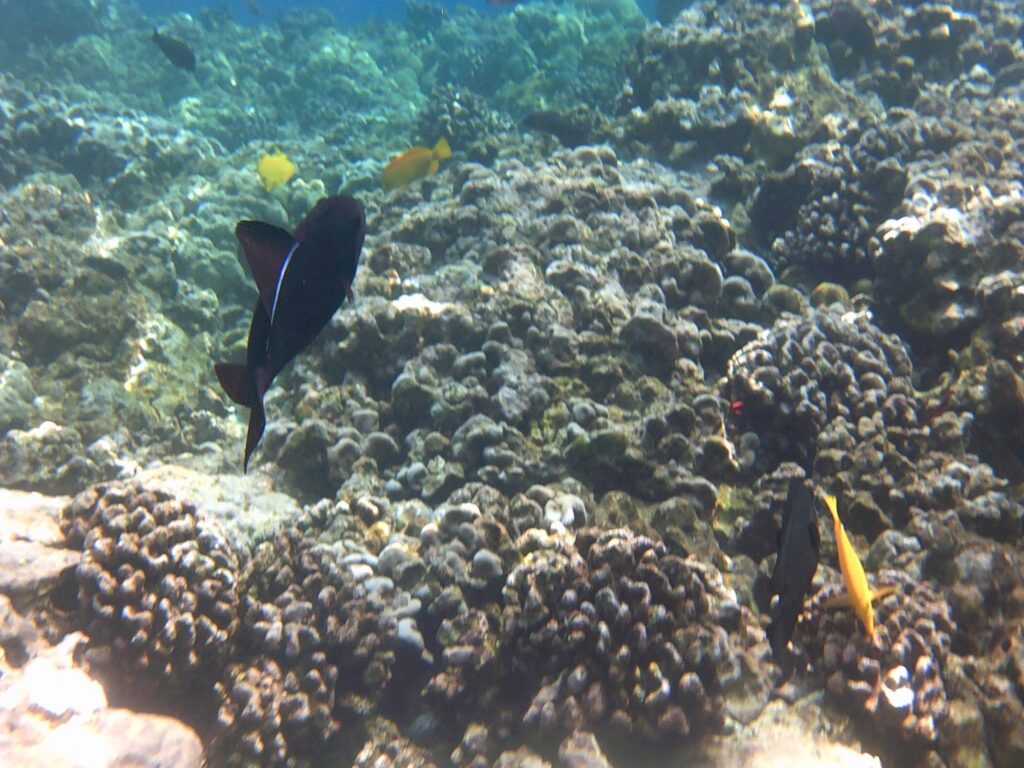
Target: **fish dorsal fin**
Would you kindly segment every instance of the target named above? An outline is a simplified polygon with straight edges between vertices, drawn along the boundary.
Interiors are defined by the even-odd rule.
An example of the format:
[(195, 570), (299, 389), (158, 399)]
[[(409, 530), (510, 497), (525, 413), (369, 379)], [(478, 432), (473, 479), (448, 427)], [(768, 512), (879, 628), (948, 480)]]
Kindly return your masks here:
[(246, 220), (238, 223), (235, 230), (236, 236), (241, 244), (258, 289), (261, 300), (268, 315), (272, 313), (279, 280), (285, 262), (295, 242), (293, 236), (284, 229), (263, 222)]

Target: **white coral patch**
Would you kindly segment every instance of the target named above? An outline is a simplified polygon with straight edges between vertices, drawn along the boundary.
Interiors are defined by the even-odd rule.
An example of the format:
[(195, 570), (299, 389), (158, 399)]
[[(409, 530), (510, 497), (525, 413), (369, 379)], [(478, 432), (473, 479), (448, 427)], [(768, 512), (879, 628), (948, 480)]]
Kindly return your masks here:
[(400, 312), (413, 312), (435, 317), (440, 315), (447, 311), (456, 309), (455, 305), (445, 302), (434, 302), (422, 294), (417, 293), (402, 296), (392, 302), (396, 310)]

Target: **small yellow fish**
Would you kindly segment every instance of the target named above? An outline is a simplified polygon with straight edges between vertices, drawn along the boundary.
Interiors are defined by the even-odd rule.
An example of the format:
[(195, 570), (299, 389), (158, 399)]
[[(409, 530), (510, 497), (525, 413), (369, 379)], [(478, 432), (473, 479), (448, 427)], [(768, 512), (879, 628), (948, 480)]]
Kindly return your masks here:
[(853, 609), (865, 627), (868, 637), (874, 639), (874, 627), (872, 601), (873, 593), (868, 585), (866, 575), (860, 560), (850, 541), (838, 514), (836, 496), (826, 494), (825, 501), (833, 519), (837, 551), (840, 568)]
[(296, 171), (296, 166), (287, 156), (276, 149), (273, 154), (263, 154), (259, 159), (257, 165), (257, 173), (266, 191), (270, 192), (275, 188), (288, 182), (294, 175)]
[(390, 190), (404, 187), (412, 182), (434, 173), (438, 170), (441, 160), (450, 158), (452, 154), (448, 141), (442, 136), (433, 148), (419, 146), (413, 147), (392, 158), (382, 172), (381, 182), (385, 190)]

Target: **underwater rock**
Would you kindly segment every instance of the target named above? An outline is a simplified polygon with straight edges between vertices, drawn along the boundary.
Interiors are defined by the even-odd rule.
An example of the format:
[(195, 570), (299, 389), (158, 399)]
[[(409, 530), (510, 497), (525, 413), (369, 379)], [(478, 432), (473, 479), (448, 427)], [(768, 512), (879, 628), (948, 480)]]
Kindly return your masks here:
[(953, 146), (934, 146), (909, 166), (910, 178), (900, 203), (878, 227), (872, 254), (882, 308), (893, 324), (938, 344), (963, 338), (981, 324), (999, 357), (1017, 354), (1019, 313), (1005, 292), (1007, 278), (1012, 281), (1024, 249), (1024, 236), (1019, 225), (1011, 224), (1024, 210), (1020, 177), (1021, 164), (1014, 149), (1024, 138), (1024, 120), (997, 105), (983, 110), (970, 100), (941, 102), (937, 99), (926, 107), (957, 121), (960, 140)]
[[(635, 3), (610, 2), (553, 7), (531, 3), (519, 4), (514, 12), (496, 17), (481, 14), (469, 6), (450, 12), (450, 21), (437, 26), (431, 34), (434, 44), (421, 50), (423, 70), (432, 82), (446, 83), (490, 96), (489, 103), (509, 114), (524, 114), (546, 104), (551, 109), (583, 103), (607, 108), (618, 93), (620, 73), (646, 20)], [(458, 58), (446, 54), (454, 49), (463, 52)]]
[[(757, 332), (753, 321), (717, 317), (686, 306), (692, 302), (713, 311), (720, 296), (724, 273), (749, 271), (761, 291), (762, 275), (734, 253), (729, 267), (715, 262), (728, 255), (735, 237), (719, 211), (675, 185), (662, 171), (644, 164), (622, 164), (610, 149), (584, 147), (531, 169), (516, 161), (504, 161), (498, 172), (475, 167), (455, 180), (461, 198), (476, 186), (502, 190), (455, 208), (442, 199), (422, 201), (389, 227), (368, 256), (367, 287), (325, 335), (322, 357), (309, 360), (311, 372), (345, 384), (301, 389), (282, 401), (283, 422), (291, 415), (298, 435), (322, 435), (322, 423), (340, 423), (361, 408), (377, 412), (376, 428), (351, 433), (329, 429), (312, 454), (273, 430), (267, 437), (267, 469), (312, 497), (335, 495), (339, 487), (440, 503), (465, 479), (480, 479), (513, 493), (551, 479), (562, 464), (561, 444), (572, 444), (560, 415), (574, 379), (582, 379), (598, 399), (614, 395), (628, 410), (615, 413), (621, 431), (628, 434), (660, 407), (661, 394), (676, 370), (696, 371), (701, 362), (723, 368), (728, 355)], [(246, 309), (222, 285), (228, 278), (216, 231), (228, 220), (216, 195), (168, 234), (125, 237), (119, 243), (132, 258), (168, 259), (168, 244), (174, 244), (173, 279), (151, 284), (166, 299), (160, 315), (140, 312), (126, 341), (138, 341), (146, 352), (131, 394), (117, 394), (117, 383), (89, 377), (87, 407), (83, 409), (67, 386), (68, 415), (90, 430), (83, 443), (107, 437), (108, 411), (131, 415), (131, 431), (139, 449), (150, 447), (157, 432), (153, 414), (135, 407), (133, 400), (146, 394), (177, 416), (168, 442), (178, 450), (194, 451), (196, 442), (221, 441), (235, 426), (215, 399), (183, 408), (184, 382), (200, 373), (191, 364), (210, 353), (213, 339), (200, 332), (200, 345), (186, 345), (187, 334), (208, 324), (215, 311), (240, 320)], [(475, 413), (502, 425), (501, 440), (470, 448), (455, 433)], [(445, 255), (453, 248), (478, 254), (493, 279), (510, 287), (491, 295), (463, 262), (447, 264)], [(398, 446), (398, 455), (374, 436), (363, 450), (369, 432), (403, 436), (429, 426), (439, 440)], [(614, 357), (622, 351), (650, 364), (655, 381), (633, 382)], [(664, 454), (642, 457), (646, 476), (656, 476), (667, 455), (677, 455), (687, 438), (678, 436)], [(37, 310), (25, 328), (53, 336), (65, 321)], [(654, 302), (634, 310), (610, 275), (627, 274), (628, 288)], [(649, 320), (666, 329), (658, 356), (646, 355)], [(574, 264), (573, 274), (590, 275), (590, 294), (577, 279), (544, 266)], [(596, 196), (591, 178), (596, 174), (622, 193)], [(745, 294), (742, 315), (762, 317), (758, 298)], [(677, 485), (669, 469), (653, 488), (661, 496)], [(525, 240), (553, 243), (551, 262)], [(238, 348), (243, 329), (226, 334), (220, 343)], [(678, 394), (686, 400), (696, 388), (688, 373)], [(524, 236), (510, 239), (508, 223), (522, 221)], [(638, 254), (654, 247), (653, 270)], [(135, 351), (121, 343), (103, 354)], [(63, 349), (63, 340), (31, 347)], [(73, 360), (59, 355), (51, 365), (65, 366)], [(199, 280), (211, 288), (183, 288)], [(203, 236), (184, 236), (198, 226)]]
[[(376, 716), (369, 718), (366, 728), (369, 737), (355, 756), (351, 768), (439, 768), (439, 763), (433, 759), (426, 749), (404, 735), (395, 723), (385, 718)], [(424, 720), (428, 720), (430, 715), (424, 715)]]
[(415, 135), (432, 144), (438, 137), (445, 137), (453, 148), (473, 162), (491, 163), (505, 144), (514, 140), (516, 128), (513, 122), (505, 115), (495, 110), (469, 86), (458, 86), (449, 82), (441, 82), (433, 88), (420, 111)]
[(567, 768), (611, 768), (611, 764), (605, 756), (593, 733), (577, 730), (568, 736), (559, 747), (559, 764)]
[[(738, 766), (772, 766), (800, 765), (809, 768), (827, 768), (837, 766), (848, 768), (879, 768), (882, 764), (878, 756), (850, 741), (847, 724), (837, 720), (834, 712), (823, 712), (817, 705), (821, 694), (812, 694), (794, 706), (776, 698), (766, 706), (762, 714), (754, 722), (739, 726), (731, 738), (718, 740), (708, 745), (700, 756), (710, 768), (734, 768)], [(841, 728), (840, 732), (830, 732), (829, 728)]]
[(80, 559), (79, 554), (62, 549), (57, 549), (35, 541), (0, 541), (0, 593), (8, 595), (18, 609), (27, 610), (46, 597), (56, 586), (63, 574), (77, 565)]
[(21, 666), (40, 635), (29, 621), (20, 618), (18, 612), (33, 616), (45, 615), (48, 606), (57, 603), (64, 604), (68, 584), (82, 555), (62, 546), (64, 538), (58, 523), (62, 511), (69, 501), (68, 497), (54, 497), (0, 488), (0, 650), (0, 678), (5, 654), (11, 665)]
[(878, 5), (860, 0), (816, 0), (810, 4), (814, 17), (814, 37), (824, 46), (829, 67), (836, 77), (853, 79), (861, 91), (876, 93), (887, 106), (910, 106), (918, 95), (932, 87), (946, 84), (970, 72), (973, 66), (980, 64), (994, 74), (1011, 69), (1020, 59), (1020, 53), (1011, 53), (998, 30), (1022, 27), (1020, 17), (1006, 4), (997, 1), (977, 3), (969, 14), (948, 4), (929, 6)]
[(954, 144), (960, 132), (956, 126), (938, 119), (923, 119), (917, 114), (892, 110), (884, 118), (861, 121), (845, 126), (831, 141), (809, 145), (785, 171), (768, 175), (750, 206), (753, 229), (760, 243), (770, 249), (769, 261), (778, 273), (790, 266), (800, 267), (813, 277), (835, 281), (849, 281), (874, 274), (873, 264), (878, 228), (900, 202), (907, 182), (906, 162), (926, 150), (941, 150)]
[(0, 298), (4, 303), (5, 312), (14, 321), (31, 301), (42, 298), (67, 283), (75, 262), (86, 260), (81, 246), (93, 236), (97, 221), (96, 209), (90, 197), (72, 177), (37, 173), (2, 194), (3, 216), (0, 227), (5, 245), (5, 258), (0, 268)]
[[(114, 767), (130, 762), (143, 768), (197, 768), (204, 764), (202, 745), (196, 733), (179, 721), (155, 714), (143, 714), (109, 706), (103, 687), (82, 669), (76, 659), (77, 650), (86, 640), (81, 634), (71, 634), (55, 647), (39, 639), (27, 650), (27, 659), (8, 654), (0, 663), (0, 719), (5, 735), (0, 747), (0, 760), (11, 766), (51, 766), (55, 768)], [(3, 609), (4, 597), (0, 595), (0, 626), (8, 624), (11, 618)], [(4, 637), (4, 649), (15, 647), (10, 637)]]
[(37, 422), (39, 413), (30, 370), (23, 362), (0, 354), (0, 433), (7, 432), (13, 429), (26, 429)]
[(724, 156), (759, 159), (774, 167), (784, 164), (819, 130), (822, 119), (832, 111), (866, 112), (871, 109), (854, 90), (832, 78), (809, 42), (807, 31), (813, 23), (801, 5), (763, 6), (739, 0), (694, 4), (666, 24), (648, 25), (627, 68), (628, 82), (620, 98), (624, 137), (642, 144), (650, 153), (677, 167), (696, 160)]
[(9, 487), (55, 494), (69, 493), (99, 478), (100, 472), (96, 465), (88, 456), (79, 433), (75, 428), (44, 421), (34, 428), (27, 430), (10, 429), (0, 440), (0, 472)]
[[(204, 723), (208, 762), (300, 766), (342, 759), (361, 765), (595, 765), (714, 743), (737, 747), (705, 761), (730, 766), (749, 759), (871, 762), (856, 752), (858, 737), (922, 762), (1020, 764), (1022, 454), (1024, 409), (1018, 362), (1024, 348), (1020, 213), (1021, 10), (1009, 0), (949, 4), (811, 0), (807, 3), (700, 2), (647, 27), (631, 0), (520, 3), (492, 14), (465, 7), (446, 15), (415, 2), (407, 25), (338, 25), (324, 10), (290, 10), (279, 21), (242, 26), (217, 9), (160, 23), (199, 52), (195, 78), (166, 66), (141, 17), (98, 6), (90, 33), (0, 43), (0, 469), (6, 484), (73, 492), (100, 478), (135, 475), (142, 485), (107, 485), (71, 503), (64, 520), (71, 545), (55, 568), (80, 558), (74, 578), (38, 580), (32, 569), (7, 567), (0, 580), (45, 619), (48, 633), (89, 629), (88, 657), (116, 695)], [(360, 189), (372, 225), (354, 302), (339, 313), (274, 403), (283, 418), (268, 435), (258, 478), (224, 476), (244, 426), (209, 386), (208, 358), (242, 354), (252, 306), (230, 232), (241, 216), (284, 224), (340, 186)], [(816, 671), (771, 705), (763, 629), (780, 489), (797, 476), (835, 492), (870, 576), (901, 570), (899, 594), (879, 602), (879, 642), (866, 645), (849, 615), (815, 603), (797, 640)], [(378, 172), (389, 152), (444, 136), (456, 154), (436, 176), (384, 198)], [(296, 178), (268, 194), (255, 173), (256, 159), (277, 149), (295, 160)], [(0, 643), (8, 657), (26, 654), (34, 635), (19, 624)], [(761, 710), (784, 709), (790, 732), (769, 731)], [(37, 558), (36, 544), (1, 542), (0, 553)], [(844, 752), (793, 729), (848, 742)], [(303, 509), (274, 486), (318, 501)]]
[(0, 509), (3, 513), (0, 517), (0, 541), (22, 541), (39, 543), (49, 546), (59, 546), (64, 538), (58, 523), (60, 513), (69, 501), (67, 497), (46, 496), (36, 493), (26, 492), (2, 488), (0, 492)]

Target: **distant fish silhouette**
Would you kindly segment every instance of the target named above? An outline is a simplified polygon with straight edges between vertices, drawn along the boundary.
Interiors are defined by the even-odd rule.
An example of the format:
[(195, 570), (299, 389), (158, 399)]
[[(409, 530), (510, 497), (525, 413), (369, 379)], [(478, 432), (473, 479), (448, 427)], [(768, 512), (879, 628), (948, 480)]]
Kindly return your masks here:
[(792, 672), (792, 661), (786, 649), (792, 636), (807, 593), (810, 589), (819, 561), (820, 539), (814, 493), (807, 483), (799, 479), (792, 479), (789, 486), (779, 539), (779, 552), (770, 582), (771, 594), (779, 596), (775, 614), (767, 630), (774, 660), (782, 667), (784, 680)]
[(176, 67), (194, 73), (196, 65), (196, 59), (193, 51), (186, 43), (175, 38), (161, 34), (158, 30), (154, 29), (151, 38), (157, 45), (168, 60)]
[(554, 135), (565, 147), (576, 147), (590, 142), (592, 138), (591, 133), (586, 126), (562, 113), (550, 110), (539, 110), (526, 115), (522, 122), (524, 126), (532, 130)]
[(266, 421), (263, 398), (274, 377), (300, 352), (307, 347), (327, 324), (346, 297), (352, 298), (352, 287), (365, 234), (365, 213), (360, 203), (349, 195), (322, 198), (292, 234), (281, 228), (259, 221), (240, 221), (234, 229), (251, 269), (259, 292), (250, 327), (245, 364), (223, 363), (215, 365), (216, 374), (224, 390), (232, 400), (251, 409), (244, 455), (243, 472), (263, 433)]

